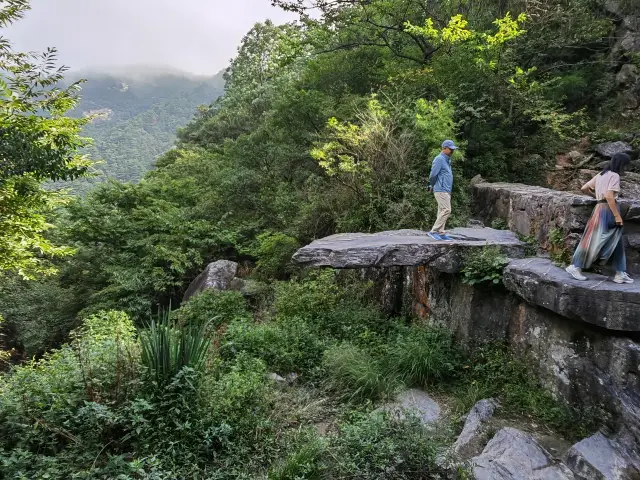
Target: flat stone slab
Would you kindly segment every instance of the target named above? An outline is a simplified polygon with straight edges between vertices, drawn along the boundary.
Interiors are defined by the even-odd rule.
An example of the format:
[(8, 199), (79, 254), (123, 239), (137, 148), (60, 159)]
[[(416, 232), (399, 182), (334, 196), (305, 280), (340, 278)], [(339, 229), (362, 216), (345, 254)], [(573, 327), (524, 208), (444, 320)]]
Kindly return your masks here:
[(637, 468), (638, 458), (637, 454), (627, 452), (620, 448), (612, 441), (605, 437), (601, 432), (594, 435), (575, 444), (567, 453), (565, 457), (565, 462), (572, 470), (578, 478), (610, 480), (632, 480), (640, 477), (640, 472)]
[(572, 472), (564, 465), (553, 461), (548, 453), (529, 435), (517, 429), (507, 427), (500, 430), (487, 445), (480, 456), (472, 458), (471, 467), (473, 478), (477, 480), (571, 480), (575, 478)]
[(341, 269), (401, 266), (429, 266), (446, 273), (455, 273), (460, 271), (463, 266), (463, 254), (472, 249), (479, 249), (489, 245), (498, 246), (504, 255), (510, 258), (522, 258), (524, 254), (524, 245), (513, 232), (484, 228), (480, 229), (470, 228), (455, 228), (449, 234), (451, 241), (437, 241), (430, 238), (425, 231), (413, 230), (404, 230), (383, 232), (372, 234), (354, 233), (333, 235), (316, 241), (298, 251), (292, 259), (300, 265), (315, 267), (329, 267)]
[(616, 284), (610, 278), (594, 274), (586, 274), (588, 281), (579, 281), (574, 279), (561, 268), (554, 265), (550, 260), (541, 258), (514, 259), (504, 271), (504, 282), (507, 288), (531, 304), (545, 308), (565, 317), (582, 321), (612, 330), (631, 332), (640, 331), (640, 278), (633, 284)]
[(375, 414), (384, 412), (397, 420), (404, 420), (409, 415), (416, 416), (424, 426), (429, 426), (435, 424), (441, 418), (442, 412), (440, 406), (428, 394), (421, 390), (415, 389), (409, 389), (399, 394), (391, 404), (385, 405), (374, 411)]

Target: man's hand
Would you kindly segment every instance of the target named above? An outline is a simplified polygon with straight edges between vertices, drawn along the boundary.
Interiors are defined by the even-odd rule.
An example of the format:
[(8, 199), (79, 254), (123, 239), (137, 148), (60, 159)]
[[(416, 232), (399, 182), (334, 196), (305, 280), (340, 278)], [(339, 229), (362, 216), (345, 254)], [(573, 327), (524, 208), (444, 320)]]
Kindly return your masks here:
[(433, 187), (432, 185), (428, 185), (427, 188), (427, 192), (431, 193), (433, 191)]

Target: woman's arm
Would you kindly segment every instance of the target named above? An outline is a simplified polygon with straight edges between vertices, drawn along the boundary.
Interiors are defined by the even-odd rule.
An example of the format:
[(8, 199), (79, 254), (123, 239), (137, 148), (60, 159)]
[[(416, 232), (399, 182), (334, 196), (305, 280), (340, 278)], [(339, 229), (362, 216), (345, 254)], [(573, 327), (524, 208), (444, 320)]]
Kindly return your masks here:
[(594, 198), (596, 198), (595, 189), (592, 187), (591, 182), (587, 183), (581, 187), (581, 191), (586, 194)]
[(623, 221), (616, 204), (615, 193), (617, 192), (610, 190), (606, 192), (605, 197), (610, 208), (613, 214), (615, 219), (616, 225), (623, 225)]

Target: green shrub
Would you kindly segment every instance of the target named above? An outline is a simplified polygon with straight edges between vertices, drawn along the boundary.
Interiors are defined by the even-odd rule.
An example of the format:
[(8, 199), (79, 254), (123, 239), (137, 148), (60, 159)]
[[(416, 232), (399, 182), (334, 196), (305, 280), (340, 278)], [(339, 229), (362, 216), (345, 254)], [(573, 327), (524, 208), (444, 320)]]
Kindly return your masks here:
[(301, 281), (280, 282), (276, 285), (274, 306), (277, 316), (283, 318), (290, 318), (297, 317), (312, 320), (325, 313), (333, 311), (343, 301), (344, 289), (340, 288), (336, 281), (334, 272), (329, 270), (311, 272), (309, 276)]
[(269, 232), (261, 234), (257, 238), (257, 247), (254, 252), (258, 259), (255, 272), (259, 278), (268, 279), (285, 279), (295, 271), (295, 267), (292, 262), (292, 258), (299, 247), (298, 241), (294, 238), (281, 233), (274, 233)]
[(594, 432), (607, 416), (595, 408), (584, 412), (573, 409), (569, 406), (554, 399), (547, 389), (542, 386), (539, 377), (531, 367), (524, 362), (514, 357), (505, 344), (497, 343), (484, 345), (477, 345), (470, 349), (471, 355), (466, 359), (461, 383), (453, 397), (457, 399), (459, 413), (464, 415), (479, 399), (491, 397), (499, 398), (505, 411), (515, 415), (528, 416), (555, 429), (571, 438), (583, 438)]
[(160, 315), (159, 320), (152, 319), (147, 331), (141, 333), (140, 338), (142, 350), (141, 359), (154, 383), (159, 386), (163, 386), (172, 381), (174, 377), (186, 367), (199, 371), (203, 368), (211, 345), (211, 337), (207, 323), (201, 324), (195, 324), (177, 325), (172, 321), (170, 312)]
[(462, 270), (463, 276), (463, 282), (470, 285), (481, 283), (486, 283), (499, 284), (502, 279), (504, 269), (508, 264), (508, 259), (501, 253), (499, 248), (494, 246), (486, 246), (479, 252), (473, 251), (466, 255), (464, 261), (464, 266)]
[(298, 480), (302, 479), (309, 480), (318, 480), (322, 479), (322, 457), (326, 450), (326, 443), (315, 437), (305, 443), (290, 455), (281, 463), (269, 471), (268, 476), (268, 480)]
[(508, 230), (509, 228), (508, 224), (505, 219), (500, 218), (496, 218), (492, 221), (491, 226), (491, 228), (498, 230)]
[(241, 293), (233, 291), (218, 291), (213, 289), (209, 289), (190, 299), (175, 312), (177, 323), (183, 325), (191, 325), (200, 326), (206, 324), (217, 327), (223, 324), (227, 324), (237, 320), (247, 319), (251, 317), (246, 301)]
[(327, 341), (320, 338), (313, 327), (308, 322), (296, 317), (275, 322), (255, 323), (249, 321), (232, 323), (224, 335), (221, 351), (223, 358), (230, 359), (241, 353), (245, 353), (262, 360), (274, 371), (283, 375), (292, 372), (310, 372), (321, 363), (322, 353), (326, 347)]
[(458, 374), (461, 367), (461, 356), (454, 343), (453, 335), (449, 332), (443, 330), (427, 329), (416, 327), (412, 327), (399, 334), (392, 346), (386, 359), (387, 368), (390, 376), (397, 378), (410, 387), (425, 387), (440, 382), (449, 381)]
[(328, 349), (325, 353), (323, 365), (325, 371), (327, 387), (344, 398), (350, 400), (377, 400), (385, 397), (391, 393), (397, 384), (389, 377), (385, 373), (380, 362), (362, 349), (347, 342)]
[(338, 433), (330, 437), (329, 444), (330, 455), (325, 463), (324, 478), (355, 478), (363, 480), (387, 480), (439, 478), (438, 474), (444, 474), (435, 465), (435, 461), (438, 445), (431, 434), (415, 419), (398, 422), (381, 415), (355, 414), (351, 420), (341, 425)]
[(549, 234), (549, 242), (551, 258), (555, 264), (562, 266), (570, 265), (572, 253), (567, 249), (566, 242), (566, 236), (563, 230), (554, 227)]

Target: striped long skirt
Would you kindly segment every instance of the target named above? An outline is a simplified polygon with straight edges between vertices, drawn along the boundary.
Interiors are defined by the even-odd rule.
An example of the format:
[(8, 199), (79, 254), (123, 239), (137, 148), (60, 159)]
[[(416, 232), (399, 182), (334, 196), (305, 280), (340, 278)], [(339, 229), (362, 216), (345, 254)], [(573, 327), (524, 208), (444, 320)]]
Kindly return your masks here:
[(616, 226), (615, 219), (607, 203), (598, 203), (595, 208), (588, 222), (581, 240), (573, 256), (573, 265), (579, 268), (589, 269), (596, 261), (603, 265), (612, 259), (613, 266), (617, 272), (622, 272), (626, 271), (626, 259), (622, 236), (622, 229)]

